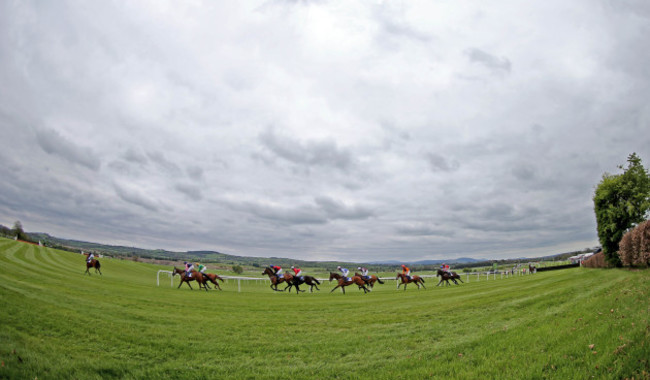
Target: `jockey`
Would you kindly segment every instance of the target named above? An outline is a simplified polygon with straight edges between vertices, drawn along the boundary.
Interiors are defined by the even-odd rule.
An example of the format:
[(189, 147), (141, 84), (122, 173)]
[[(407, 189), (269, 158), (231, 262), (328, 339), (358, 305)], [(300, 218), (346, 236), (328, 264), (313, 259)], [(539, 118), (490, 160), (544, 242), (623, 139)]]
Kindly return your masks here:
[(448, 264), (444, 264), (444, 262), (441, 267), (443, 271), (449, 273), (447, 274), (451, 275), (450, 266)]
[(368, 274), (368, 269), (364, 267), (359, 267), (357, 268), (361, 273), (361, 274), (364, 279), (368, 279), (370, 276)]
[(205, 275), (205, 271), (207, 270), (207, 267), (204, 265), (200, 263), (197, 263), (198, 269), (200, 274)]
[(281, 277), (282, 272), (283, 270), (280, 266), (274, 265), (269, 265), (269, 269), (270, 267), (274, 272), (275, 274), (278, 278)]
[(337, 269), (341, 272), (343, 277), (348, 278), (349, 276), (349, 270), (346, 268), (342, 268), (341, 266), (337, 266)]
[(185, 275), (187, 278), (191, 278), (192, 276), (191, 272), (194, 268), (193, 264), (190, 262), (185, 261), (184, 263), (185, 265)]
[(93, 253), (90, 253), (87, 258), (87, 262), (90, 263), (94, 258), (95, 257)]
[(302, 274), (302, 270), (299, 268), (297, 268), (293, 266), (291, 266), (291, 268), (294, 272), (294, 276), (296, 277), (300, 277)]
[(401, 265), (402, 269), (402, 274), (404, 275), (409, 279), (411, 279), (410, 270), (410, 269), (403, 264)]

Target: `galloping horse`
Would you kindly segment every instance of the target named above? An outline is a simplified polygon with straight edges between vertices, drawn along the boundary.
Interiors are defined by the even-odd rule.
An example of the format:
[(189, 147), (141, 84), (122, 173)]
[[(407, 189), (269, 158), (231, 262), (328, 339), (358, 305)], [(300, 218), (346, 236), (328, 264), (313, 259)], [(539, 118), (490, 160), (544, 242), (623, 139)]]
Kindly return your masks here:
[(370, 288), (374, 288), (374, 284), (375, 282), (379, 282), (380, 284), (384, 284), (384, 283), (378, 276), (374, 275), (372, 275), (365, 277), (355, 272), (355, 276), (361, 277), (363, 279), (366, 284), (370, 286)]
[(84, 253), (84, 256), (86, 256), (86, 268), (87, 268), (84, 274), (92, 275), (89, 271), (90, 268), (95, 268), (95, 273), (99, 272), (100, 275), (102, 275), (100, 268), (101, 266), (99, 261), (95, 259), (88, 261), (89, 253)]
[[(278, 277), (271, 269), (267, 267), (262, 273), (264, 275), (268, 275), (271, 282), (270, 288), (276, 291), (283, 291), (292, 286), (291, 282), (292, 276), (286, 272), (282, 277)], [(285, 281), (288, 285), (282, 290), (278, 290), (277, 285)]]
[(350, 278), (346, 278), (337, 273), (330, 272), (329, 280), (330, 282), (334, 279), (338, 280), (338, 285), (331, 290), (331, 292), (340, 287), (343, 293), (345, 294), (345, 287), (349, 285), (354, 284), (358, 285), (360, 289), (363, 289), (365, 294), (371, 290), (366, 288), (365, 284), (366, 284), (362, 278), (358, 276), (354, 276)]
[(402, 273), (397, 273), (397, 275), (396, 280), (401, 278), (401, 282), (397, 287), (398, 290), (401, 285), (404, 285), (404, 290), (406, 290), (406, 287), (408, 283), (415, 283), (418, 288), (419, 291), (420, 287), (420, 284), (423, 288), (427, 289), (424, 285), (424, 279), (419, 276), (415, 275), (411, 276), (410, 279), (404, 274)]
[(310, 276), (294, 276), (293, 279), (292, 284), (295, 285), (297, 290), (299, 285), (306, 284), (310, 286), (310, 292), (313, 292), (313, 288), (316, 287), (317, 290), (320, 290), (317, 285), (321, 285), (320, 284), (319, 280), (314, 277)]
[(455, 280), (458, 280), (464, 283), (462, 280), (460, 275), (459, 275), (455, 272), (447, 272), (440, 269), (438, 269), (436, 277), (441, 277), (441, 278), (440, 282), (435, 286), (439, 286), (443, 281), (446, 281), (446, 286), (450, 285), (449, 280), (453, 281), (456, 285), (459, 285), (457, 281)]
[(180, 288), (184, 282), (193, 290), (190, 283), (192, 281), (197, 281), (200, 290), (202, 286), (207, 292), (209, 290), (205, 285), (206, 279), (200, 272), (193, 270), (191, 271), (192, 277), (187, 277), (185, 274), (185, 270), (174, 267), (173, 270), (172, 276), (179, 275), (181, 278), (178, 288)]
[(224, 282), (223, 278), (222, 278), (216, 274), (212, 273), (202, 273), (202, 274), (206, 279), (204, 285), (207, 286), (207, 281), (208, 281), (212, 282), (215, 286), (217, 289), (222, 290), (220, 286), (217, 281), (218, 279), (219, 281)]

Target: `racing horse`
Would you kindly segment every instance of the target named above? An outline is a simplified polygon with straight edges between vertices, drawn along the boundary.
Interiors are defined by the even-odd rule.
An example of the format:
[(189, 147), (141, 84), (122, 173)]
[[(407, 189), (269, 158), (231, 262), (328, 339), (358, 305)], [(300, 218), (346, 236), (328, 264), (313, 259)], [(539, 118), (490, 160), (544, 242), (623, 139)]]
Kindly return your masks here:
[(295, 285), (297, 290), (299, 290), (299, 285), (305, 284), (310, 286), (310, 292), (314, 293), (313, 292), (313, 288), (316, 287), (317, 290), (320, 290), (317, 285), (321, 285), (320, 284), (319, 280), (314, 277), (310, 276), (294, 276), (292, 282), (293, 285)]
[(86, 270), (84, 274), (92, 275), (89, 271), (90, 268), (95, 268), (95, 273), (100, 273), (98, 274), (102, 275), (101, 270), (100, 271), (101, 266), (100, 262), (96, 259), (93, 258), (93, 259), (89, 261), (88, 258), (90, 254), (88, 253), (83, 253), (86, 258)]
[(364, 293), (371, 291), (365, 287), (366, 283), (362, 278), (358, 276), (348, 277), (344, 277), (337, 273), (330, 272), (329, 280), (330, 282), (335, 278), (338, 282), (337, 286), (332, 289), (330, 293), (334, 291), (335, 289), (340, 287), (343, 293), (345, 294), (345, 287), (354, 284), (358, 285), (360, 289), (364, 289)]
[(191, 270), (192, 278), (185, 275), (185, 270), (174, 267), (173, 270), (172, 276), (179, 275), (181, 279), (178, 288), (180, 288), (184, 282), (193, 290), (190, 283), (192, 281), (196, 281), (199, 285), (199, 289), (203, 288), (207, 291), (209, 290), (205, 285), (206, 280), (203, 275), (199, 272), (195, 270)]
[(401, 278), (401, 283), (398, 284), (397, 288), (398, 290), (401, 285), (404, 285), (404, 290), (406, 290), (406, 288), (407, 284), (412, 283), (416, 283), (414, 284), (418, 287), (418, 291), (420, 288), (420, 284), (423, 288), (427, 289), (424, 285), (424, 280), (422, 277), (415, 275), (408, 277), (405, 274), (401, 273), (397, 273), (397, 275), (396, 280)]
[(224, 282), (223, 277), (222, 279), (219, 275), (212, 273), (202, 273), (202, 274), (206, 279), (204, 285), (207, 286), (207, 282), (209, 281), (214, 284), (216, 289), (222, 290), (220, 286), (217, 281), (218, 280), (222, 282)]
[(384, 284), (384, 283), (378, 276), (374, 275), (372, 275), (365, 277), (355, 272), (355, 276), (361, 277), (364, 281), (370, 288), (374, 288), (374, 286), (375, 282), (379, 282), (380, 284)]
[[(292, 286), (291, 281), (292, 277), (289, 273), (284, 273), (282, 277), (278, 277), (270, 267), (266, 267), (262, 273), (262, 275), (268, 275), (271, 282), (270, 288), (276, 291), (284, 291)], [(278, 285), (283, 282), (287, 282), (287, 286), (281, 290), (277, 289)]]
[[(439, 286), (444, 280), (446, 282), (446, 286), (449, 286), (449, 279), (457, 285), (458, 285), (456, 278), (460, 280), (460, 276), (455, 273), (456, 272), (451, 272), (443, 271), (442, 269), (438, 269), (436, 277), (441, 277), (439, 283), (435, 286)], [(456, 275), (457, 277), (453, 276)]]

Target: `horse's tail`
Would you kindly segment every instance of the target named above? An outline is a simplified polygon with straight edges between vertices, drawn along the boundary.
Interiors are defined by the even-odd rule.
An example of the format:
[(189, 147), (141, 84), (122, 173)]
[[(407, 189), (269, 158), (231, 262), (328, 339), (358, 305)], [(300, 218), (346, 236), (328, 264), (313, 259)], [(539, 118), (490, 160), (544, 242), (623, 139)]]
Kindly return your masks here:
[(96, 261), (96, 266), (94, 266), (98, 269), (100, 269), (101, 265), (99, 261), (97, 259)]
[(319, 285), (321, 284), (317, 278), (313, 277), (312, 277), (315, 282)]
[(423, 277), (420, 277), (421, 282), (424, 283), (425, 281)]
[(384, 284), (384, 282), (378, 277), (377, 276), (377, 280), (380, 284)]

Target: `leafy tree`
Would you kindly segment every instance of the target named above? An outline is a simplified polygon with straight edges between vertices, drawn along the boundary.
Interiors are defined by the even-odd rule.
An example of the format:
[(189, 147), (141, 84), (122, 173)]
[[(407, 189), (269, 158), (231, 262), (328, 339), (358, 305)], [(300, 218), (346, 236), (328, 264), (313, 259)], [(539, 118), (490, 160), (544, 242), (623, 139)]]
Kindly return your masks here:
[(233, 267), (232, 265), (232, 270), (237, 274), (242, 274), (243, 272), (243, 268), (239, 265), (234, 265)]
[(617, 266), (622, 265), (618, 253), (619, 243), (626, 231), (630, 228), (644, 221), (650, 209), (650, 176), (643, 166), (639, 157), (634, 153), (627, 158), (628, 164), (626, 168), (619, 164), (619, 169), (623, 169), (624, 173), (613, 175), (605, 172), (601, 181), (597, 186), (593, 198), (599, 239), (602, 246), (604, 255), (609, 262)]
[(24, 232), (22, 225), (20, 221), (16, 221), (14, 224), (12, 231), (13, 235), (17, 237), (19, 240), (28, 241), (29, 241), (28, 235)]

